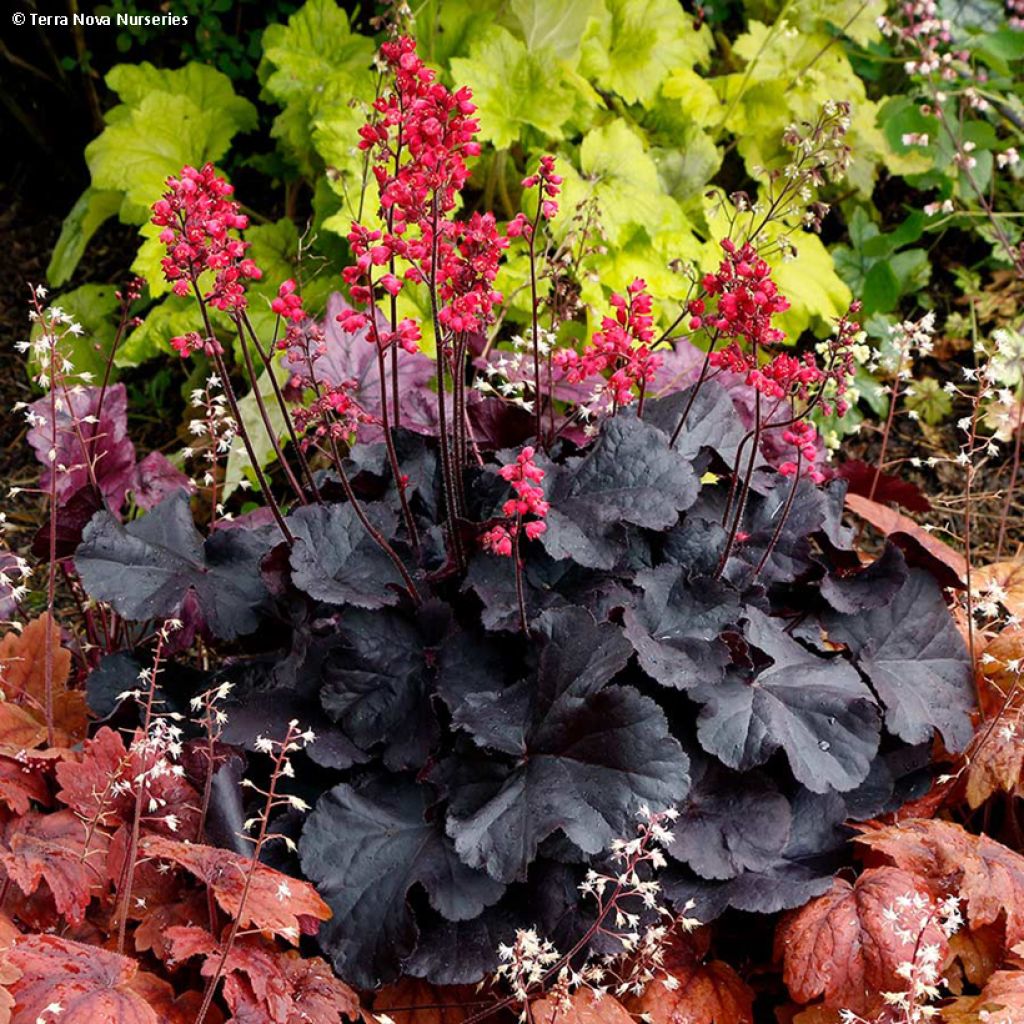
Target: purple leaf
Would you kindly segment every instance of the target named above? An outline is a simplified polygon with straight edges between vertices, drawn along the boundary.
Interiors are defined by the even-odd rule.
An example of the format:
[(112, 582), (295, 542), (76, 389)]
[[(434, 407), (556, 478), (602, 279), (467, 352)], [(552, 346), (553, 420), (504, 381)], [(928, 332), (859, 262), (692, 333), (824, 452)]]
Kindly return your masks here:
[(166, 498), (178, 490), (184, 490), (190, 494), (195, 492), (195, 485), (187, 475), (178, 469), (159, 451), (153, 451), (142, 460), (135, 468), (134, 477), (131, 488), (136, 502), (142, 509), (149, 511)]
[(86, 417), (95, 417), (101, 392), (99, 387), (85, 387), (71, 390), (69, 402), (59, 395), (56, 414), (56, 455), (52, 460), (49, 453), (54, 446), (54, 429), (49, 395), (33, 402), (30, 408), (33, 425), (28, 434), (28, 440), (43, 468), (40, 479), (41, 488), (47, 492), (51, 485), (52, 466), (57, 466), (56, 492), (58, 500), (63, 502), (90, 483), (87, 464), (93, 462), (96, 479), (104, 498), (112, 509), (120, 509), (127, 491), (132, 486), (135, 469), (135, 449), (127, 434), (127, 398), (124, 384), (118, 383), (107, 387), (98, 422), (83, 422)]
[[(361, 426), (358, 433), (359, 442), (381, 441), (383, 437), (380, 421), (382, 413), (379, 368), (375, 346), (369, 339), (369, 328), (356, 332), (345, 331), (337, 321), (337, 315), (352, 308), (338, 292), (329, 297), (323, 328), (327, 350), (314, 363), (314, 376), (318, 382), (335, 385), (348, 381), (355, 381), (354, 398), (363, 409), (374, 417), (375, 422)], [(434, 362), (422, 353), (411, 354), (402, 349), (398, 349), (398, 367), (401, 425), (418, 433), (436, 434), (436, 395), (427, 385), (434, 375)], [(283, 363), (291, 372), (305, 373), (308, 369), (285, 354)], [(386, 364), (389, 400), (391, 393), (391, 356), (388, 352)], [(385, 318), (377, 311), (378, 322), (383, 330), (387, 324)]]

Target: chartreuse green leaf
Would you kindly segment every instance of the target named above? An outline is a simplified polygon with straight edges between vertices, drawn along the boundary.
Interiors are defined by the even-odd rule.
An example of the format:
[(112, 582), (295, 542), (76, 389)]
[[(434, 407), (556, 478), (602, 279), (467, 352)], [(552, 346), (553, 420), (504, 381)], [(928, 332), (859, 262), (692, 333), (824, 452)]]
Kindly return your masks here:
[(854, 155), (848, 174), (849, 182), (865, 196), (870, 196), (878, 166), (884, 163), (895, 175), (922, 171), (929, 161), (918, 153), (893, 154), (877, 124), (878, 107), (867, 98), (863, 81), (855, 73), (843, 49), (827, 33), (797, 32), (780, 24), (769, 25), (754, 20), (734, 44), (734, 52), (747, 63), (742, 71), (711, 80), (723, 101), (722, 125), (737, 138), (737, 147), (751, 173), (760, 178), (755, 168), (780, 166), (789, 161), (789, 153), (781, 143), (784, 130), (789, 123), (814, 122), (827, 100), (844, 99), (852, 104), (851, 126), (846, 138)]
[(552, 3), (548, 0), (511, 0), (510, 9), (522, 38), (531, 52), (546, 50), (560, 60), (575, 62), (579, 55), (581, 41), (590, 21), (604, 13), (604, 5), (601, 0), (562, 0), (558, 3)]
[(937, 425), (950, 416), (952, 412), (952, 398), (944, 391), (942, 383), (931, 377), (925, 377), (914, 381), (906, 388), (905, 401), (907, 408), (927, 424), (933, 426)]
[(503, 8), (505, 0), (424, 0), (416, 9), (414, 32), (418, 46), (418, 52), (425, 61), (439, 68), (446, 68), (452, 57), (468, 54), (471, 40), (493, 23), (497, 13)]
[[(103, 376), (111, 348), (115, 342), (117, 315), (119, 304), (114, 286), (96, 284), (87, 284), (54, 298), (51, 304), (60, 308), (82, 327), (82, 333), (78, 335), (67, 334), (60, 346), (71, 362), (74, 375), (90, 375), (98, 383)], [(30, 357), (28, 369), (31, 376), (39, 372), (38, 362)], [(31, 332), (34, 339), (41, 331), (41, 325), (36, 323)]]
[(107, 128), (85, 148), (94, 189), (118, 191), (125, 197), (120, 210), (121, 220), (141, 224), (147, 219), (149, 208), (162, 192), (166, 177), (179, 171), (184, 164), (200, 165), (223, 157), (237, 131), (252, 129), (256, 123), (256, 109), (247, 101), (236, 96), (227, 77), (207, 66), (191, 64), (171, 72), (143, 64), (116, 66), (107, 76), (108, 85), (127, 99), (107, 114)]
[(451, 59), (451, 73), (454, 79), (472, 90), (480, 124), (479, 139), (493, 143), (497, 149), (506, 148), (522, 137), (524, 131), (532, 128), (546, 136), (557, 136), (575, 108), (578, 93), (567, 83), (550, 51), (532, 49), (500, 26), (494, 26), (473, 41), (468, 57)]
[(586, 133), (580, 148), (578, 168), (567, 165), (558, 167), (564, 178), (560, 215), (555, 227), (566, 228), (578, 204), (592, 197), (597, 202), (601, 225), (609, 245), (617, 246), (637, 227), (644, 227), (654, 234), (679, 230), (686, 225), (685, 219), (677, 203), (662, 190), (657, 167), (640, 136), (621, 118)]
[(369, 70), (374, 48), (372, 40), (351, 30), (348, 14), (332, 0), (310, 0), (289, 18), (287, 25), (271, 25), (263, 32), (264, 56), (258, 71), (267, 96), (284, 108), (275, 120), (273, 134), (283, 142), (289, 154), (305, 172), (313, 165), (314, 146), (312, 134), (317, 115), (321, 111), (319, 97), (330, 89), (335, 77), (340, 75), (344, 83), (351, 85), (358, 79), (364, 80), (358, 94), (361, 98), (367, 88), (372, 96), (373, 80)]
[(614, 92), (628, 102), (648, 103), (654, 99), (662, 82), (673, 69), (707, 64), (712, 48), (711, 31), (706, 25), (695, 29), (693, 20), (675, 0), (605, 0), (603, 15), (590, 21), (582, 46), (581, 72), (601, 89)]
[(47, 279), (52, 286), (59, 287), (70, 279), (91, 238), (101, 225), (118, 211), (122, 200), (121, 192), (110, 190), (99, 190), (90, 186), (83, 193), (65, 219), (56, 245), (47, 268)]

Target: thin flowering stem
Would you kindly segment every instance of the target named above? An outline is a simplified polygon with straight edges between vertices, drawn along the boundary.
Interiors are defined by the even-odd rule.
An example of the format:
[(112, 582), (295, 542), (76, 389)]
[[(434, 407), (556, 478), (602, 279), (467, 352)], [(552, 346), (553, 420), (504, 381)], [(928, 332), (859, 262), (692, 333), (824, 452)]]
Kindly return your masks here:
[(896, 412), (905, 358), (905, 354), (901, 351), (895, 374), (894, 381), (891, 390), (889, 407), (871, 485), (868, 495), (868, 500), (874, 500), (884, 465)]
[[(136, 788), (135, 797), (124, 862), (118, 885), (118, 902), (115, 914), (117, 925), (117, 952), (124, 954), (131, 896), (137, 867), (139, 839), (149, 775), (144, 755), (139, 777), (130, 780)], [(146, 675), (146, 689), (141, 732), (144, 742), (148, 742), (154, 721), (157, 681), (162, 665), (163, 647), (168, 635), (166, 627), (158, 631), (153, 663)]]
[(520, 551), (520, 536), (521, 514), (517, 519), (512, 545), (512, 556), (514, 564), (517, 602), (521, 630), (524, 636), (529, 636), (529, 631), (523, 581), (523, 566)]
[(269, 821), (274, 810), (288, 804), (288, 799), (280, 797), (278, 789), (282, 779), (292, 776), (289, 755), (300, 748), (300, 740), (311, 734), (303, 733), (296, 722), (291, 721), (282, 741), (267, 741), (266, 746), (273, 759), (271, 774), (262, 811), (258, 819), (258, 832), (253, 842), (253, 847), (237, 909), (234, 915), (227, 937), (224, 941), (221, 953), (207, 984), (200, 1007), (195, 1019), (195, 1024), (203, 1024), (212, 1004), (230, 956), (240, 932), (252, 887), (266, 843), (278, 836), (269, 832)]
[(241, 314), (243, 323), (264, 366), (264, 372), (268, 374), (274, 393), (292, 444), (306, 480), (315, 501), (320, 502), (322, 499), (312, 470), (306, 457), (296, 432), (294, 421), (275, 373), (273, 363), (269, 355), (263, 349), (248, 316), (244, 309)]
[(798, 447), (796, 457), (796, 468), (788, 494), (772, 536), (754, 572), (754, 578), (760, 575), (772, 554), (781, 536), (786, 522), (792, 509), (800, 481), (800, 471), (803, 453)]
[[(308, 503), (302, 488), (285, 455), (270, 417), (260, 386), (260, 381), (253, 362), (246, 333), (240, 317), (236, 321), (236, 327), (245, 366), (250, 381), (251, 393), (254, 397), (267, 437), (270, 442), (277, 460), (292, 490), (300, 504), (304, 505)], [(272, 371), (264, 370), (272, 376)]]
[[(291, 546), (294, 542), (294, 538), (286, 522), (279, 505), (271, 490), (243, 421), (238, 403), (220, 347), (214, 339), (212, 354), (238, 433), (241, 437), (262, 493), (285, 540)], [(208, 337), (215, 338), (205, 301), (196, 279), (193, 275), (191, 282), (192, 289), (199, 305)]]

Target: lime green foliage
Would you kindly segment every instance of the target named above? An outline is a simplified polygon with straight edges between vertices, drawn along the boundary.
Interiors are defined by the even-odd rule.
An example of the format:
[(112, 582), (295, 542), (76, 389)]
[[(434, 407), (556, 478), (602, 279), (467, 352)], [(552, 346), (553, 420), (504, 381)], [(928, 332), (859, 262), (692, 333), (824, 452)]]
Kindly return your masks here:
[[(145, 224), (151, 204), (161, 195), (166, 177), (179, 171), (184, 164), (198, 165), (224, 157), (237, 133), (255, 128), (258, 115), (253, 104), (237, 96), (228, 77), (204, 65), (193, 63), (176, 70), (159, 69), (148, 63), (118, 65), (106, 75), (106, 84), (122, 101), (106, 114), (106, 129), (86, 147), (85, 157), (93, 180), (67, 217), (47, 272), (51, 283), (58, 286), (70, 279), (93, 233), (116, 212), (124, 223)], [(148, 271), (152, 265), (152, 258), (142, 261)]]
[(934, 378), (926, 377), (915, 381), (908, 386), (904, 398), (904, 403), (908, 410), (926, 424), (934, 426), (946, 419), (952, 413), (952, 399), (943, 389), (942, 384)]
[[(61, 309), (83, 328), (81, 335), (66, 334), (61, 346), (72, 366), (74, 375), (82, 377), (83, 381), (99, 382), (103, 377), (111, 349), (115, 342), (120, 304), (114, 286), (87, 284), (53, 298), (52, 305)], [(35, 323), (30, 336), (34, 339), (42, 332), (42, 324)], [(29, 372), (35, 376), (40, 368), (34, 359), (30, 359)]]
[[(355, 149), (357, 139), (350, 127), (365, 121), (365, 104), (374, 98), (374, 76), (370, 69), (375, 46), (370, 39), (351, 31), (348, 15), (331, 0), (310, 0), (283, 25), (270, 25), (264, 34), (264, 57), (258, 72), (265, 97), (284, 109), (274, 119), (273, 135), (280, 140), (286, 156), (306, 175), (322, 169), (316, 136), (321, 133), (334, 142), (326, 164), (344, 175), (362, 163)], [(353, 118), (350, 108), (362, 104)]]

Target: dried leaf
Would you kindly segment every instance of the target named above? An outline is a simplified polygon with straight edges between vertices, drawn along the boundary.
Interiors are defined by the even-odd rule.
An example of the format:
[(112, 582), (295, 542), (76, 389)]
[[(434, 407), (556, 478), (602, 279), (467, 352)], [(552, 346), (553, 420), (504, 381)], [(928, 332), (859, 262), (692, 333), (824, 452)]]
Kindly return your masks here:
[(967, 801), (973, 810), (985, 803), (995, 792), (1020, 793), (1021, 778), (1024, 767), (1024, 733), (1020, 721), (1020, 709), (1009, 709), (996, 721), (988, 722), (980, 732), (966, 758), (967, 767), (965, 793)]
[(27, 895), (33, 895), (44, 880), (52, 894), (57, 911), (73, 923), (81, 922), (92, 898), (102, 892), (105, 875), (101, 867), (106, 861), (107, 836), (96, 829), (89, 835), (86, 824), (69, 810), (48, 814), (30, 813), (9, 823), (0, 842), (0, 860), (10, 879)]
[[(247, 937), (235, 943), (223, 966), (225, 975), (224, 998), (232, 1012), (234, 1024), (251, 1024), (268, 1020), (288, 1024), (337, 1024), (341, 1018), (357, 1020), (362, 1014), (356, 993), (337, 978), (327, 963), (320, 958), (304, 958), (293, 952), (284, 953), (264, 945), (257, 940)], [(167, 936), (175, 960), (180, 961), (202, 955), (205, 959), (201, 973), (208, 978), (217, 970), (223, 955), (223, 949), (206, 930), (196, 927), (173, 927), (168, 929)]]
[[(823, 1006), (832, 1009), (845, 1008), (866, 1016), (881, 1007), (883, 992), (906, 990), (906, 981), (896, 973), (900, 964), (913, 959), (917, 936), (899, 936), (886, 912), (907, 897), (927, 896), (919, 879), (907, 871), (889, 867), (866, 870), (853, 885), (840, 877), (833, 880), (832, 890), (782, 919), (776, 933), (776, 956), (783, 961), (784, 980), (792, 998), (804, 1004), (824, 995)], [(921, 940), (946, 951), (946, 939), (940, 927), (930, 924)]]
[(16, 1001), (10, 1024), (34, 1024), (39, 1020), (53, 1020), (53, 1013), (46, 1008), (58, 1003), (62, 1008), (59, 1019), (62, 1024), (161, 1024), (161, 1019), (136, 987), (138, 983), (138, 965), (134, 960), (95, 946), (82, 944), (50, 935), (37, 935), (20, 937), (6, 954), (10, 963), (21, 972), (21, 977), (7, 986)]
[(531, 1003), (532, 1018), (536, 1024), (633, 1024), (633, 1019), (630, 1014), (618, 1000), (608, 994), (598, 995), (593, 990), (584, 988), (568, 997), (568, 1004), (562, 999), (555, 995)]
[(980, 995), (963, 997), (944, 1007), (939, 1018), (945, 1024), (1018, 1024), (1024, 1017), (1024, 971), (999, 971), (992, 975)]
[(925, 560), (929, 566), (946, 570), (939, 582), (951, 586), (963, 586), (967, 575), (967, 565), (963, 556), (909, 518), (890, 508), (859, 495), (847, 493), (845, 500), (846, 507), (869, 523), (904, 549), (911, 564), (915, 561), (912, 557), (915, 548), (925, 556)]
[[(255, 927), (297, 944), (301, 934), (316, 934), (320, 922), (330, 918), (330, 910), (310, 884), (290, 877), (262, 864), (251, 867), (250, 859), (228, 850), (176, 841), (159, 836), (149, 836), (141, 844), (141, 856), (170, 861), (185, 869), (209, 887), (221, 908), (233, 919), (241, 915), (241, 928)], [(242, 898), (247, 876), (254, 870), (243, 908)]]
[(7, 701), (0, 701), (0, 745), (13, 751), (18, 751), (31, 749), (45, 742), (47, 737), (47, 730), (44, 724), (26, 709)]
[[(435, 986), (423, 980), (406, 977), (397, 983), (383, 988), (375, 994), (372, 1005), (373, 1014), (391, 1016), (400, 1024), (460, 1024), (472, 1013), (494, 1000), (472, 986)], [(400, 1014), (392, 1014), (393, 1009), (415, 1007)]]
[(47, 641), (52, 644), (52, 702), (55, 727), (73, 738), (84, 737), (89, 718), (83, 691), (68, 689), (72, 653), (60, 646), (60, 627), (45, 614), (28, 623), (20, 633), (10, 632), (0, 640), (0, 687), (7, 699), (23, 706), (36, 718), (45, 722)]
[(1024, 561), (1016, 560), (995, 563), (976, 569), (972, 568), (971, 583), (973, 593), (983, 598), (998, 599), (1010, 615), (1018, 619), (1024, 619)]
[(949, 941), (951, 954), (957, 959), (946, 970), (947, 988), (958, 995), (963, 989), (962, 980), (978, 988), (983, 987), (989, 978), (1002, 963), (1004, 956), (1004, 944), (1002, 928), (989, 925), (972, 931), (962, 930), (953, 935)]
[(641, 1014), (652, 1024), (680, 1024), (683, 1020), (689, 1024), (752, 1024), (754, 993), (728, 964), (717, 960), (707, 961), (698, 946), (691, 941), (681, 940), (672, 943), (666, 951), (664, 967), (672, 982), (656, 981), (648, 985), (642, 995), (625, 1003), (634, 1015)]
[(1008, 947), (1024, 939), (1024, 857), (984, 835), (974, 836), (952, 822), (919, 819), (903, 822), (900, 826), (882, 829), (858, 836), (856, 841), (870, 848), (875, 854), (916, 875), (936, 896), (957, 895), (965, 906), (967, 919), (972, 929), (995, 923), (1005, 916), (1005, 939)]

